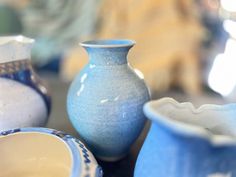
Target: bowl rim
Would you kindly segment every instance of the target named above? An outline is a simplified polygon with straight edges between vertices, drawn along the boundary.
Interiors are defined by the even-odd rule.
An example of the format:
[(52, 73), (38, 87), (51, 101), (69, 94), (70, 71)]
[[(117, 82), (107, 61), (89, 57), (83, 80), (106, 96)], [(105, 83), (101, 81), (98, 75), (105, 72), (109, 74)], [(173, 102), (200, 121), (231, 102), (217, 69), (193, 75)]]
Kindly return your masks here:
[[(38, 127), (27, 127), (25, 128), (19, 128), (2, 131), (0, 131), (0, 138), (10, 135), (16, 134), (19, 133), (36, 133), (45, 134), (57, 138), (63, 142), (67, 147), (69, 151), (71, 156), (72, 164), (70, 175), (70, 177), (83, 177), (90, 173), (91, 177), (96, 176), (97, 173), (102, 175), (102, 170), (100, 166), (97, 163), (95, 159), (92, 154), (80, 140), (62, 131), (59, 131), (54, 129)], [(95, 166), (95, 171), (90, 167)], [(80, 168), (80, 172), (78, 171), (78, 167)]]
[(183, 122), (171, 119), (155, 110), (155, 106), (158, 106), (162, 104), (168, 104), (168, 103), (172, 105), (178, 109), (187, 109), (193, 113), (194, 114), (199, 114), (204, 111), (207, 110), (228, 110), (234, 108), (236, 108), (236, 104), (234, 103), (226, 104), (222, 105), (212, 104), (204, 104), (197, 108), (190, 102), (179, 102), (172, 98), (168, 97), (167, 97), (162, 98), (157, 100), (153, 100), (146, 103), (145, 104), (143, 108), (144, 113), (148, 118), (150, 120), (155, 123), (162, 124), (166, 127), (170, 129), (177, 134), (186, 137), (195, 137), (202, 138), (208, 141), (214, 146), (225, 146), (227, 145), (236, 147), (236, 138), (234, 137), (227, 136), (221, 137), (214, 135), (209, 134), (209, 132), (205, 129), (199, 126), (183, 123)]

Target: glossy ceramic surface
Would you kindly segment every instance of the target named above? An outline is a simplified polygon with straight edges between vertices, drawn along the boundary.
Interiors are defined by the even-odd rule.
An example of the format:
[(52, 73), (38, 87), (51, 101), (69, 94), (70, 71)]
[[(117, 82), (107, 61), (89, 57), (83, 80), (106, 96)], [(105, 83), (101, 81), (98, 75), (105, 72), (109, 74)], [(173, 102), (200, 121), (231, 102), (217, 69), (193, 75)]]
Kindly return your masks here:
[(187, 177), (236, 177), (236, 128), (236, 104), (221, 105), (203, 105), (197, 109), (190, 103), (179, 103), (170, 98), (163, 98), (163, 99), (145, 104), (144, 109), (145, 115), (153, 122), (150, 130), (138, 157), (135, 169), (135, 177)]
[(143, 79), (137, 75), (127, 62), (127, 55), (129, 50), (134, 44), (134, 42), (129, 40), (103, 40), (99, 41), (93, 41), (85, 42), (81, 44), (86, 50), (89, 56), (89, 62), (73, 81), (70, 87), (67, 100), (67, 106), (69, 117), (73, 125), (89, 146), (94, 154), (101, 159), (109, 161), (114, 161), (120, 159), (128, 153), (130, 147), (138, 137), (145, 123), (145, 118), (142, 110), (143, 104), (149, 100), (149, 93)]
[(6, 131), (0, 133), (0, 153), (1, 157), (0, 166), (0, 177), (33, 177), (56, 177), (102, 177), (102, 171), (93, 156), (85, 146), (82, 142), (76, 139), (71, 136), (59, 131), (50, 129), (42, 128), (23, 128), (19, 129), (15, 129)]
[(4, 130), (8, 129), (24, 127), (29, 126), (43, 126), (45, 125), (50, 112), (50, 107), (51, 103), (49, 94), (46, 87), (42, 83), (42, 82), (33, 70), (30, 59), (30, 50), (33, 44), (33, 40), (22, 36), (12, 36), (10, 37), (0, 37), (0, 102), (0, 130)]

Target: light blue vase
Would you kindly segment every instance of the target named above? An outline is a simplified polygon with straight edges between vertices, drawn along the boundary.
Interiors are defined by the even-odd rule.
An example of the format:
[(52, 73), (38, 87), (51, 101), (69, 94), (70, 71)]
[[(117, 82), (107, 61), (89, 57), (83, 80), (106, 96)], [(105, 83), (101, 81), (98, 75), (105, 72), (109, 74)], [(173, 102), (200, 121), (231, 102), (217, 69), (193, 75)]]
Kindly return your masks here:
[(135, 177), (236, 177), (236, 109), (236, 104), (221, 105), (211, 105), (207, 104), (195, 109), (191, 103), (179, 103), (170, 98), (163, 98), (163, 99), (147, 103), (144, 107), (145, 115), (152, 121), (152, 125), (137, 160), (135, 170)]
[(72, 83), (68, 93), (67, 106), (69, 117), (73, 125), (80, 135), (85, 141), (95, 155), (102, 160), (111, 161), (117, 160), (123, 157), (128, 153), (129, 149), (141, 132), (145, 123), (145, 118), (142, 110), (143, 104), (149, 100), (149, 93), (143, 79), (137, 75), (127, 62), (127, 55), (129, 50), (134, 44), (134, 42), (129, 40), (99, 40), (97, 41), (90, 41), (80, 44), (87, 50), (89, 57), (89, 62)]

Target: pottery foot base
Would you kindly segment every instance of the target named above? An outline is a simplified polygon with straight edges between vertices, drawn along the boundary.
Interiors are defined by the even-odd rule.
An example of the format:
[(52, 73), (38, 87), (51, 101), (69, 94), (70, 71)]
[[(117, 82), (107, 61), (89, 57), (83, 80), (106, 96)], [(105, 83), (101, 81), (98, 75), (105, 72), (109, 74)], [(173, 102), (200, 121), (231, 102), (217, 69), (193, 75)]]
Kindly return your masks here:
[(97, 158), (103, 161), (109, 162), (113, 162), (118, 161), (124, 158), (127, 154), (124, 154), (119, 156), (113, 157), (108, 157), (100, 156), (96, 156)]

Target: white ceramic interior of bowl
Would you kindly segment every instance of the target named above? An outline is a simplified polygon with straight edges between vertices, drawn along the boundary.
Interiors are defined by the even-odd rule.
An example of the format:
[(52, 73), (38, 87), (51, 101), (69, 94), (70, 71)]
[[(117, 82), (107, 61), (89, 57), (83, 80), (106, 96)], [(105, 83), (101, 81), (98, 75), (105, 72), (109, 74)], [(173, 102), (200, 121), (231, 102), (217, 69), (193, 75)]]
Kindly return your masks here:
[(0, 165), (0, 177), (69, 177), (71, 172), (72, 160), (69, 148), (67, 146), (64, 142), (55, 136), (49, 135), (42, 133), (24, 132), (20, 132), (6, 136), (0, 137), (0, 158), (1, 156)]
[(171, 98), (164, 98), (159, 100), (150, 102), (146, 104), (144, 109), (147, 114), (150, 114), (151, 119), (155, 121), (155, 120), (160, 121), (165, 124), (180, 132), (187, 134), (196, 134), (200, 135), (209, 136), (212, 138), (229, 138), (235, 140), (236, 134), (236, 104), (219, 105), (207, 104), (203, 105), (198, 108), (195, 108), (192, 103), (188, 102), (183, 103), (179, 103)]

